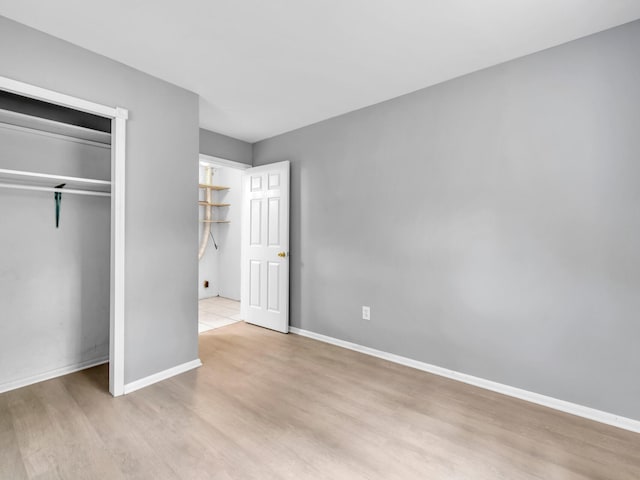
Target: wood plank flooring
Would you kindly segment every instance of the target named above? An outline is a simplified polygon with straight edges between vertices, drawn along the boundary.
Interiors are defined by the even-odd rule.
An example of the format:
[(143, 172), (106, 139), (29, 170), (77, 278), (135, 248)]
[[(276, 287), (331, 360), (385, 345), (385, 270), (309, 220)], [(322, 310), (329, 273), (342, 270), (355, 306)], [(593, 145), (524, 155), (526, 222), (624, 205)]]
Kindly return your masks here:
[(347, 479), (510, 479), (625, 479), (640, 480), (640, 435), (631, 433), (295, 335), (283, 335), (239, 322), (200, 335), (200, 354), (205, 366), (115, 400), (107, 392), (107, 365), (101, 366), (0, 395), (0, 479)]

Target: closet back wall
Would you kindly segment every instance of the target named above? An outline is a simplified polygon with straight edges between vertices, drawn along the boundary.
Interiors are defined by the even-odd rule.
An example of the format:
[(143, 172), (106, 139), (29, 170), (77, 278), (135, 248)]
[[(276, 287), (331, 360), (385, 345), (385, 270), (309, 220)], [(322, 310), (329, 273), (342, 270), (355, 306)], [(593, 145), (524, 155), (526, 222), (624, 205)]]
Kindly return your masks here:
[[(2, 334), (0, 338), (0, 392), (7, 385), (60, 369), (107, 360), (109, 351), (110, 228), (110, 198), (63, 194), (59, 229), (55, 229), (55, 215), (53, 193), (0, 189), (0, 295)], [(90, 145), (8, 128), (0, 126), (0, 157), (3, 168), (33, 171), (110, 180), (110, 148)]]

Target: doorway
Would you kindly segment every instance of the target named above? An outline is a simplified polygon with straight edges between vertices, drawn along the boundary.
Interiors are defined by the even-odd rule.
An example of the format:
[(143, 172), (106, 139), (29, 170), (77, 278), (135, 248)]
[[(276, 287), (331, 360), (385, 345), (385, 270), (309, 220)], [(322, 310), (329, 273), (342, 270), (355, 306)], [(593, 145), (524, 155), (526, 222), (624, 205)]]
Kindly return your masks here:
[(199, 228), (200, 238), (199, 261), (199, 329), (201, 333), (241, 320), (262, 327), (285, 333), (289, 332), (289, 225), (290, 161), (283, 161), (256, 167), (205, 155), (200, 155), (199, 176)]
[(242, 212), (242, 182), (243, 172), (250, 166), (239, 163), (206, 155), (201, 155), (199, 165), (199, 239), (200, 237), (198, 292), (199, 310), (198, 329), (200, 334), (243, 320), (240, 314), (241, 286), (241, 234)]
[[(48, 172), (46, 164), (32, 170), (13, 168), (4, 168), (4, 185), (8, 188), (36, 192), (54, 192), (57, 205), (56, 226), (59, 222), (59, 212), (62, 195), (71, 194), (88, 197), (110, 196), (109, 257), (108, 261), (109, 279), (106, 283), (108, 290), (109, 342), (108, 356), (109, 366), (109, 392), (115, 396), (124, 395), (124, 330), (125, 320), (124, 299), (125, 259), (124, 255), (125, 239), (124, 235), (125, 221), (125, 183), (126, 123), (129, 112), (123, 108), (106, 106), (0, 76), (0, 90), (11, 95), (16, 95), (48, 105), (61, 107), (70, 111), (82, 112), (106, 119), (110, 124), (110, 167), (110, 181), (81, 176)], [(88, 367), (85, 361), (73, 365), (46, 371), (35, 371), (6, 384), (7, 390)], [(95, 191), (105, 186), (106, 191)]]

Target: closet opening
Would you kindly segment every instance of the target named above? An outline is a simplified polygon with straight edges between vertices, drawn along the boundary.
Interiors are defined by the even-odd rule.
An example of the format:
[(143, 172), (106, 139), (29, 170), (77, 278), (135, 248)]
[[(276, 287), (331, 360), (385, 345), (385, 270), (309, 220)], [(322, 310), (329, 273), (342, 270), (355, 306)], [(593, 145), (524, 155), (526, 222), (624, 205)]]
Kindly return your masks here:
[(4, 331), (0, 337), (0, 392), (6, 391), (80, 370), (108, 363), (108, 367), (96, 370), (96, 379), (114, 396), (124, 394), (124, 183), (126, 110), (102, 105), (0, 76), (0, 220), (2, 231), (0, 238), (0, 309)]
[(199, 274), (198, 283), (199, 321), (198, 326), (200, 334), (241, 321), (241, 269), (242, 181), (243, 171), (250, 166), (239, 163), (206, 155), (201, 155), (199, 165)]

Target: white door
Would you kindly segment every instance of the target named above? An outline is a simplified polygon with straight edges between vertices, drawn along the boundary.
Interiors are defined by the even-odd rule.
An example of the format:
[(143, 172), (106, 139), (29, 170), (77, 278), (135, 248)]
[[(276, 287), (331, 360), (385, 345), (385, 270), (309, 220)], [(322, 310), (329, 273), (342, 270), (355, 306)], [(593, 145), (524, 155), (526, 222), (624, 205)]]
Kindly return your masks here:
[(288, 160), (268, 165), (246, 169), (243, 176), (242, 241), (242, 281), (241, 300), (243, 319), (250, 323), (282, 332), (288, 334), (289, 322), (289, 193), (290, 165)]

